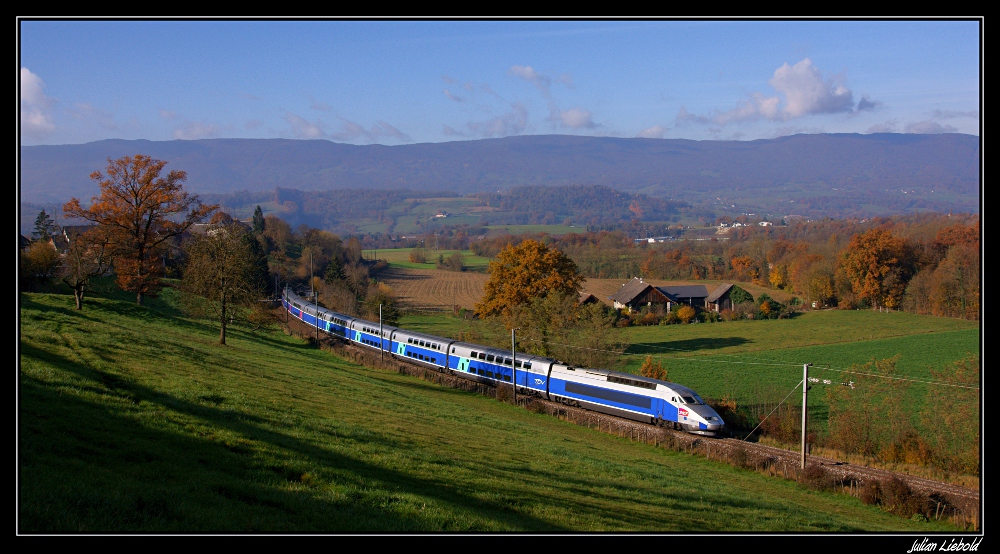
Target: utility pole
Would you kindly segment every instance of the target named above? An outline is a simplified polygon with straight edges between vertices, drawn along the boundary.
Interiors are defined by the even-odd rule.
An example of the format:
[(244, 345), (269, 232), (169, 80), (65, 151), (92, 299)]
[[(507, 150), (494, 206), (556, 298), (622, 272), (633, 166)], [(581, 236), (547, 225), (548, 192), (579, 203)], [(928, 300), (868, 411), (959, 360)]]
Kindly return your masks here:
[(806, 463), (807, 409), (808, 374), (808, 369), (812, 364), (807, 363), (803, 365), (803, 378), (802, 382), (803, 390), (802, 396), (801, 439), (801, 469), (805, 469)]
[(313, 288), (313, 257), (311, 249), (310, 252), (310, 278), (309, 278), (311, 294), (313, 295), (314, 303), (314, 322), (316, 329), (316, 337), (317, 345), (319, 342), (319, 325), (318, 302), (318, 294)]
[(516, 353), (515, 349), (516, 337), (516, 332), (517, 328), (512, 328), (512, 340), (511, 344), (512, 358), (512, 374), (513, 392), (513, 396), (514, 404), (517, 405), (516, 392)]
[(384, 355), (383, 332), (382, 307), (382, 305), (380, 302), (379, 309), (379, 335), (380, 357), (380, 361), (384, 361)]

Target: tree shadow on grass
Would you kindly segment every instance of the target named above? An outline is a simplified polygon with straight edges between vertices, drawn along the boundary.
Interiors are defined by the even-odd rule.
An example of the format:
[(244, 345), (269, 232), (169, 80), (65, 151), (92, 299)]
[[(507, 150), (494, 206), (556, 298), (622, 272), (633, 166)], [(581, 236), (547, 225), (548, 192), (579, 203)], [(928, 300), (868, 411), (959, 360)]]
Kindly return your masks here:
[[(561, 530), (551, 523), (526, 514), (503, 501), (487, 500), (458, 491), (448, 475), (428, 478), (392, 469), (274, 429), (287, 425), (237, 409), (224, 407), (226, 399), (218, 395), (200, 397), (205, 403), (193, 402), (28, 345), (21, 355), (39, 360), (57, 372), (73, 373), (84, 382), (71, 385), (79, 394), (60, 393), (67, 383), (55, 384), (21, 373), (21, 433), (19, 530), (30, 533), (69, 532), (397, 532), (412, 531)], [(400, 447), (396, 441), (366, 429), (346, 430), (338, 440), (387, 452)], [(427, 513), (392, 510), (408, 494), (438, 505)], [(86, 391), (109, 402), (88, 401)], [(155, 409), (140, 407), (144, 401), (157, 405)], [(337, 496), (329, 490), (347, 491)]]
[(741, 337), (727, 337), (725, 338), (705, 338), (649, 343), (637, 343), (630, 345), (625, 354), (667, 354), (681, 352), (709, 351), (745, 345), (754, 341)]

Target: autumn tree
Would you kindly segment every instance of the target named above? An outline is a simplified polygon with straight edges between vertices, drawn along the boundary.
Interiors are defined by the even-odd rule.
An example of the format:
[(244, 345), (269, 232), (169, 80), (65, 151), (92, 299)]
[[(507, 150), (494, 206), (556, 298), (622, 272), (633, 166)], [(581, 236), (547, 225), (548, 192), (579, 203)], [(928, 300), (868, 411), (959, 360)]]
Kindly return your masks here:
[(58, 253), (49, 242), (34, 241), (27, 251), (21, 251), (19, 260), (20, 264), (19, 270), (20, 284), (22, 289), (30, 291), (41, 285), (49, 282), (57, 270), (60, 262)]
[[(228, 324), (238, 321), (249, 321), (266, 290), (267, 276), (261, 274), (260, 253), (255, 247), (256, 241), (244, 225), (232, 222), (221, 222), (211, 227), (205, 234), (194, 239), (187, 248), (188, 260), (181, 286), (187, 296), (186, 301), (189, 311), (196, 314), (212, 312), (220, 323), (219, 345), (225, 345)], [(192, 296), (204, 298), (207, 302), (196, 300)]]
[(853, 236), (848, 246), (841, 255), (841, 265), (851, 285), (852, 290), (859, 298), (867, 300), (872, 307), (885, 306), (891, 308), (898, 307), (908, 281), (912, 273), (907, 246), (904, 240), (894, 236), (888, 229), (875, 228)]
[(558, 249), (550, 248), (536, 240), (526, 240), (515, 246), (506, 246), (489, 265), (490, 278), (485, 285), (482, 299), (475, 305), (476, 313), (481, 317), (500, 316), (510, 318), (513, 307), (526, 304), (533, 298), (542, 297), (555, 292), (560, 292), (574, 298), (578, 297), (583, 278), (575, 263)]
[(62, 207), (67, 216), (86, 220), (98, 225), (108, 238), (115, 259), (114, 266), (119, 286), (124, 290), (136, 293), (136, 303), (141, 306), (144, 295), (153, 294), (158, 290), (163, 269), (159, 253), (167, 241), (183, 232), (215, 210), (217, 205), (203, 205), (197, 196), (188, 194), (181, 184), (188, 178), (184, 171), (172, 170), (165, 176), (160, 175), (167, 162), (142, 155), (122, 157), (116, 160), (108, 159), (106, 174), (96, 171), (89, 176), (100, 185), (101, 195), (93, 198), (90, 207), (84, 208), (76, 197)]
[(86, 290), (93, 278), (104, 274), (110, 269), (111, 260), (107, 237), (98, 227), (76, 236), (70, 246), (64, 257), (63, 264), (58, 274), (62, 282), (74, 290), (75, 306), (77, 310), (82, 310), (83, 301)]
[(663, 368), (661, 360), (653, 361), (652, 356), (648, 355), (639, 370), (639, 374), (646, 377), (666, 381), (668, 377), (667, 369)]

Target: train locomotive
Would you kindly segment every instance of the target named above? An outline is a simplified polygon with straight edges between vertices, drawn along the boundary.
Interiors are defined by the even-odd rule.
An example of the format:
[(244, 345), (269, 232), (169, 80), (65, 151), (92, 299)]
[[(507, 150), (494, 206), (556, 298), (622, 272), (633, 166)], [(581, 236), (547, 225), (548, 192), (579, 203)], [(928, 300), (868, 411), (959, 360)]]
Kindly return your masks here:
[(721, 417), (691, 389), (674, 383), (604, 369), (580, 368), (550, 358), (504, 350), (406, 330), (331, 311), (308, 302), (287, 289), (282, 298), (283, 306), (292, 316), (313, 327), (362, 347), (384, 351), (387, 355), (464, 378), (498, 386), (513, 383), (519, 393), (641, 422), (668, 427), (704, 436), (719, 436), (725, 425)]

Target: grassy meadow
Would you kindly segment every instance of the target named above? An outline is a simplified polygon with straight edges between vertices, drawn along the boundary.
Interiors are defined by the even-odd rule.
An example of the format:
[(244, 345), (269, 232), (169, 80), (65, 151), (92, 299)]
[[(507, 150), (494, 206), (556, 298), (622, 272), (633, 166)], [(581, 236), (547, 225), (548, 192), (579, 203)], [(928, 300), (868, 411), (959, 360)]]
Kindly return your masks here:
[[(896, 365), (899, 385), (905, 387), (909, 405), (919, 410), (929, 390), (923, 381), (932, 380), (931, 369), (943, 369), (967, 355), (980, 352), (980, 328), (978, 322), (894, 312), (822, 310), (799, 313), (789, 320), (741, 321), (623, 328), (614, 330), (620, 341), (627, 346), (622, 370), (636, 373), (648, 355), (669, 371), (667, 379), (690, 387), (706, 398), (732, 398), (740, 405), (772, 405), (788, 395), (801, 381), (803, 364), (811, 363), (810, 376), (839, 383), (852, 381), (851, 367), (863, 365), (873, 359), (880, 360), (899, 356)], [(453, 336), (470, 325), (467, 321), (448, 315), (409, 315), (401, 320), (402, 326), (441, 336)], [(825, 431), (829, 407), (826, 398), (826, 385), (812, 385), (809, 403), (810, 424), (815, 431)], [(797, 406), (801, 404), (801, 395), (790, 399)], [(914, 424), (919, 426), (914, 409)]]
[(949, 524), (898, 518), (848, 496), (811, 491), (799, 485), (694, 456), (635, 443), (469, 393), (438, 386), (404, 375), (357, 366), (277, 331), (253, 333), (232, 328), (227, 347), (217, 345), (218, 328), (209, 321), (189, 319), (175, 309), (171, 289), (142, 308), (116, 298), (89, 298), (83, 311), (74, 310), (71, 295), (21, 294), (20, 305), (18, 420), (18, 529), (19, 533), (470, 532), (572, 532), (585, 531), (712, 532), (956, 532)]

